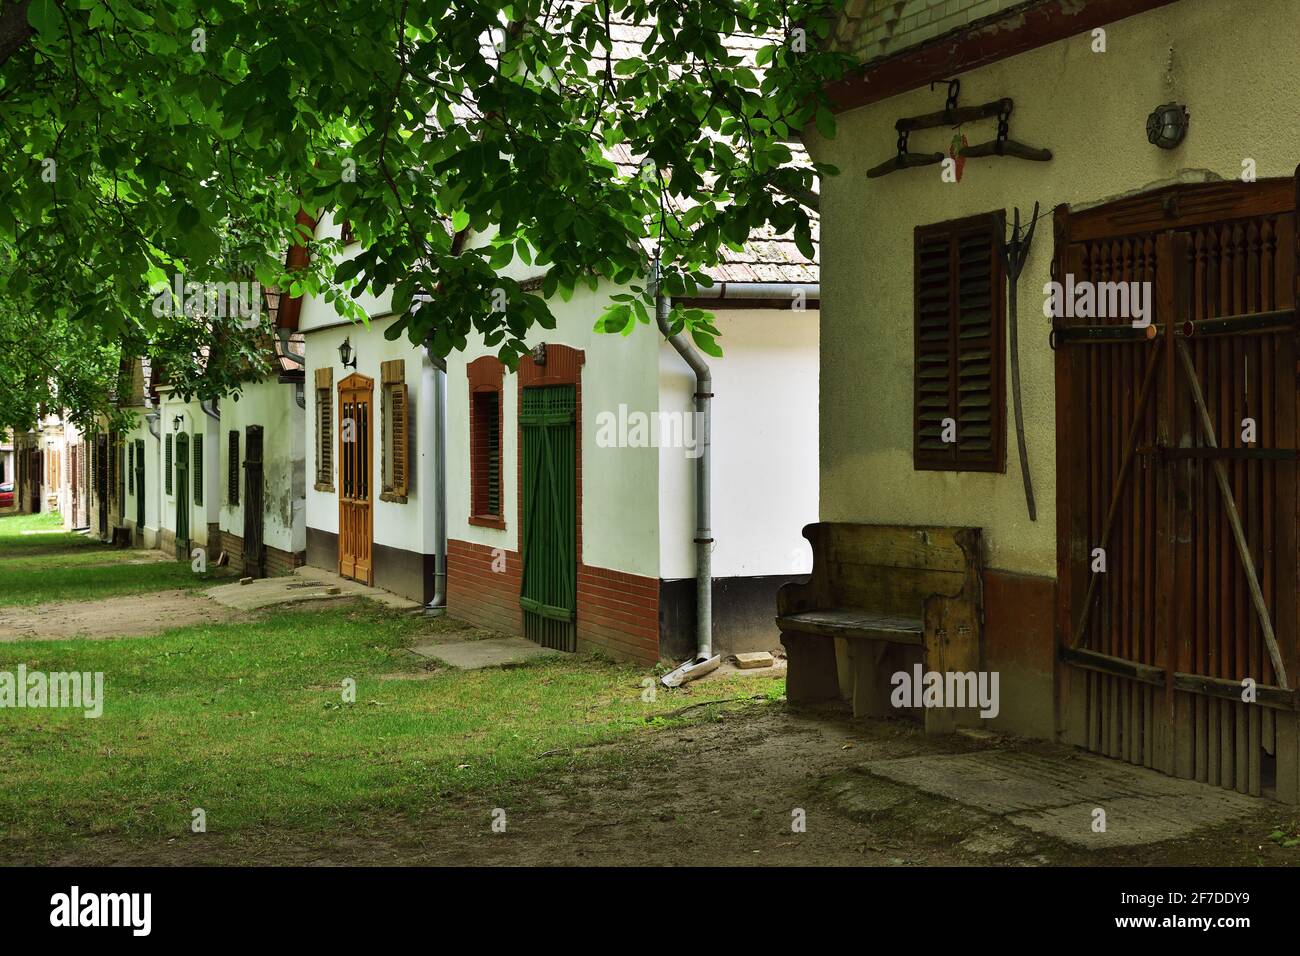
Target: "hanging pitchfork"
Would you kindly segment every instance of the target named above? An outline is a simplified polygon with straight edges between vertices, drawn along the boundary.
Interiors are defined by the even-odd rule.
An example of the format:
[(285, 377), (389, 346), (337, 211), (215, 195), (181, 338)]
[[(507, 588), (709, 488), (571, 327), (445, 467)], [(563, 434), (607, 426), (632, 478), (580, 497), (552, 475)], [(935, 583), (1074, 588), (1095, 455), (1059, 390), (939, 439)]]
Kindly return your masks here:
[(1012, 376), (1012, 393), (1019, 457), (1030, 521), (1036, 521), (1036, 506), (1028, 460), (1022, 407), (1018, 350), (1017, 293), (1018, 281), (1031, 245), (1038, 217), (1039, 204), (1036, 200), (1031, 220), (1026, 231), (1022, 237), (1019, 207), (1015, 207), (1012, 239), (1001, 243), (999, 249), (1008, 283), (1008, 310), (1010, 345), (1010, 360)]

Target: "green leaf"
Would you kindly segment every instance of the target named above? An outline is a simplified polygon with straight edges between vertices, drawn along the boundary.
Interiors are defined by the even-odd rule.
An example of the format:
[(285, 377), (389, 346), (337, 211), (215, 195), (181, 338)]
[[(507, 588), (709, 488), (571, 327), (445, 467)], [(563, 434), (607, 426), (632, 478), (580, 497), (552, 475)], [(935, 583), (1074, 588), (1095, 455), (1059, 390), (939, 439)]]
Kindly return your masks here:
[(29, 23), (44, 39), (52, 39), (61, 32), (64, 25), (62, 16), (56, 3), (52, 0), (32, 0), (28, 8), (27, 17)]

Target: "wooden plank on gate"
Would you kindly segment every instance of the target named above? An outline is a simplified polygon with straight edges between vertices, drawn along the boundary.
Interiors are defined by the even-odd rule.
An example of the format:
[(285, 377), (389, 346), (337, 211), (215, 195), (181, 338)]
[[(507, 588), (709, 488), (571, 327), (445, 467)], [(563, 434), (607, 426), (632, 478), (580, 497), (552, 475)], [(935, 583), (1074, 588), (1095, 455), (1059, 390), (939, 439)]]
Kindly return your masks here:
[[(1225, 467), (1220, 459), (1213, 462), (1215, 473), (1234, 540), (1246, 577), (1255, 611), (1281, 687), (1287, 689), (1289, 685), (1285, 667), (1253, 562), (1233, 493), (1229, 485)], [(1215, 432), (1186, 344), (1180, 340), (1175, 343), (1190, 387), (1205, 441), (1210, 447), (1217, 447)]]

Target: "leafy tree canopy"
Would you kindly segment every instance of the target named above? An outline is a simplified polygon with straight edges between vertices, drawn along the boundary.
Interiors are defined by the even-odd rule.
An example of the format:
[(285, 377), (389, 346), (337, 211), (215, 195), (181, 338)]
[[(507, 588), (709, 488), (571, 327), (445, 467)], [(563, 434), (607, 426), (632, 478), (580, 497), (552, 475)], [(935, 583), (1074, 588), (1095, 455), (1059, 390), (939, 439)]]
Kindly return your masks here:
[[(194, 360), (194, 329), (210, 331), (210, 317), (154, 313), (154, 292), (181, 274), (186, 281), (221, 282), (237, 276), (291, 292), (325, 296), (344, 316), (363, 318), (354, 300), (365, 290), (393, 289), (394, 329), (446, 356), (477, 330), (509, 362), (522, 352), (530, 327), (555, 324), (546, 300), (603, 278), (634, 285), (639, 294), (610, 307), (602, 326), (612, 332), (649, 318), (647, 243), (659, 249), (671, 291), (687, 289), (722, 250), (767, 223), (811, 250), (807, 200), (824, 168), (793, 164), (791, 146), (806, 126), (834, 132), (822, 88), (850, 65), (823, 42), (842, 0), (59, 0), (0, 0), (0, 306), (0, 314), (63, 330), (93, 348), (168, 342)], [(194, 389), (220, 395), (249, 370), (247, 348), (211, 349)], [(294, 219), (303, 209), (351, 222), (364, 251), (340, 261), (337, 240), (312, 241)], [(699, 311), (677, 311), (672, 320), (710, 346), (712, 327)], [(526, 289), (503, 274), (517, 260), (546, 276), (540, 289)], [(294, 239), (309, 245), (310, 264), (288, 274), (283, 253)], [(728, 36), (762, 36), (755, 55), (744, 57), (727, 48)]]

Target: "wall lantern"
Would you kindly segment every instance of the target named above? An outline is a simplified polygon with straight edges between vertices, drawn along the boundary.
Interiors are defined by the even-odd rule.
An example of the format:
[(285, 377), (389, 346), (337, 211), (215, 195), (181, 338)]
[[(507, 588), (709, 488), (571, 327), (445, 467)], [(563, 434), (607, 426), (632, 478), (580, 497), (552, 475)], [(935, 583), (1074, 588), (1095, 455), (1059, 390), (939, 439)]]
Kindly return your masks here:
[(339, 352), (341, 363), (344, 368), (357, 368), (357, 360), (350, 342), (350, 336), (339, 345)]
[(179, 431), (183, 422), (183, 416), (179, 414), (174, 416), (173, 421), (173, 431)]
[(1150, 143), (1164, 149), (1173, 149), (1182, 142), (1186, 134), (1189, 121), (1189, 114), (1185, 106), (1172, 102), (1157, 107), (1147, 118), (1147, 136)]

